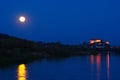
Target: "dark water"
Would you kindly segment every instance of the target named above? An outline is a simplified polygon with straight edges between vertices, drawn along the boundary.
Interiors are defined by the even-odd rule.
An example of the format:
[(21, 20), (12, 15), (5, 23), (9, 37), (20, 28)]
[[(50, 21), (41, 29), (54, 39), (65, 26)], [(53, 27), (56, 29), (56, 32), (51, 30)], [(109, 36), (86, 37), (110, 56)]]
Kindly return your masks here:
[(55, 60), (47, 60), (45, 59), (41, 61), (37, 61), (27, 65), (23, 64), (16, 66), (5, 69), (0, 69), (0, 80), (120, 80), (120, 56), (118, 55), (114, 55), (113, 53), (105, 52), (104, 53), (100, 53), (96, 55), (85, 56), (73, 57), (61, 59)]

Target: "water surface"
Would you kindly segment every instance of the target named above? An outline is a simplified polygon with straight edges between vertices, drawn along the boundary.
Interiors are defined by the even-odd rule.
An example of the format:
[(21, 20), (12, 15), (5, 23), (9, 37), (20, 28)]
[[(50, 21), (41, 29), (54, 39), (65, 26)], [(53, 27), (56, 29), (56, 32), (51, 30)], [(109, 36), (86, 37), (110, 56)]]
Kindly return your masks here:
[(102, 53), (99, 53), (96, 55), (81, 56), (65, 58), (61, 59), (52, 59), (50, 60), (44, 59), (40, 61), (36, 61), (32, 63), (28, 64), (21, 64), (16, 66), (10, 67), (6, 69), (0, 69), (0, 80), (119, 80), (120, 78), (120, 56), (112, 53), (106, 52)]

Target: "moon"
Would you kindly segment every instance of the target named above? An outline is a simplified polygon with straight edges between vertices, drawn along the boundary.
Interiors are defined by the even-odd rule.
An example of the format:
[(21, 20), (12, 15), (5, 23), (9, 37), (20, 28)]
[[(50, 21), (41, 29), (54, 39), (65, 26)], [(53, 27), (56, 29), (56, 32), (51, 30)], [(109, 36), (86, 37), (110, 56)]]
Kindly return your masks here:
[(24, 23), (26, 20), (26, 18), (24, 16), (20, 16), (19, 19), (20, 22)]

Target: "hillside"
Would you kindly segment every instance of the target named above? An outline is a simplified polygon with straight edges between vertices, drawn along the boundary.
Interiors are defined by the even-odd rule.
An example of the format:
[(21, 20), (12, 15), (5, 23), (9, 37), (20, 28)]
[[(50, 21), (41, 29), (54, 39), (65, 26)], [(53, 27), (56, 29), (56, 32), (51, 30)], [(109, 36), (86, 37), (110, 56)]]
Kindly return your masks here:
[[(83, 44), (84, 45), (66, 45), (62, 44), (59, 42), (44, 43), (42, 42), (36, 42), (28, 40), (15, 37), (7, 35), (8, 34), (0, 34), (0, 66), (3, 65), (9, 65), (14, 64), (25, 63), (38, 59), (45, 58), (49, 59), (47, 58), (52, 58), (57, 59), (75, 55), (84, 55), (95, 54), (98, 52), (96, 51), (101, 49), (91, 49), (85, 47), (87, 46)], [(106, 49), (102, 49), (103, 50), (107, 51), (106, 50)], [(108, 48), (107, 50), (109, 50)]]

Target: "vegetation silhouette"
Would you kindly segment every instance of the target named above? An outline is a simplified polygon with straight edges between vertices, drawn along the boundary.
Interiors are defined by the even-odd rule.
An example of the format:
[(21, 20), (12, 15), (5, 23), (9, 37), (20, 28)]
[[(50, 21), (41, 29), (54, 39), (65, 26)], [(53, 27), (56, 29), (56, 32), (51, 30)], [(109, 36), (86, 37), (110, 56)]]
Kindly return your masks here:
[[(66, 45), (59, 42), (51, 42), (47, 43), (31, 41), (32, 40), (21, 39), (16, 37), (10, 36), (6, 34), (0, 34), (0, 66), (7, 65), (23, 63), (27, 63), (32, 61), (36, 59), (46, 58), (50, 59), (48, 58), (63, 58), (71, 56), (82, 55), (97, 54), (97, 51), (101, 51), (101, 49), (98, 49), (94, 48), (95, 49), (86, 48), (86, 45), (88, 44), (85, 43), (77, 45)], [(117, 52), (120, 52), (120, 48), (115, 48)], [(102, 49), (104, 51), (106, 51), (106, 49)]]

